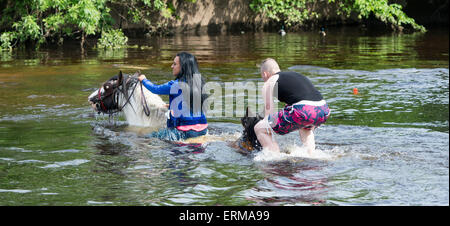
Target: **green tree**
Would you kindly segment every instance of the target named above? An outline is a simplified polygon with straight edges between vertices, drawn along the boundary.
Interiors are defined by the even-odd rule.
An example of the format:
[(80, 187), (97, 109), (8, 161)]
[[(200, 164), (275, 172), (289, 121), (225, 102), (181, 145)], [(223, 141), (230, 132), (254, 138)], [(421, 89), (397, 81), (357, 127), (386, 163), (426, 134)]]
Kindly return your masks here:
[[(124, 9), (123, 11), (117, 11), (120, 17), (130, 23), (140, 24), (144, 25), (144, 29), (149, 31), (154, 34), (159, 29), (163, 29), (167, 27), (167, 23), (159, 23), (159, 16), (166, 19), (171, 18), (174, 16), (175, 9), (173, 5), (170, 1), (164, 0), (110, 0), (111, 5), (117, 8)], [(191, 2), (195, 2), (195, 0), (187, 0)], [(154, 21), (151, 19), (155, 19)]]
[[(32, 42), (38, 46), (43, 43), (49, 40), (76, 36), (81, 38), (80, 44), (83, 49), (86, 36), (95, 34), (106, 26), (110, 26), (110, 19), (109, 10), (106, 6), (106, 0), (21, 0), (23, 1), (8, 2), (10, 8), (2, 10), (7, 19), (2, 20), (3, 25), (11, 29), (1, 34), (2, 47), (13, 47), (18, 43)], [(26, 15), (17, 21), (17, 14)]]
[(102, 31), (101, 37), (102, 38), (98, 39), (97, 45), (99, 48), (103, 48), (114, 49), (123, 47), (126, 43), (127, 43), (128, 39), (123, 33), (121, 29), (113, 30), (115, 29), (108, 29), (110, 30), (106, 30)]
[[(177, 17), (175, 8), (171, 0), (16, 0), (0, 0), (0, 11), (1, 15), (0, 22), (0, 50), (10, 50), (20, 45), (25, 44), (37, 47), (49, 42), (61, 44), (67, 38), (80, 39), (80, 48), (84, 49), (87, 36), (101, 36), (98, 47), (117, 48), (126, 44), (127, 39), (120, 29), (120, 25), (116, 24), (111, 15), (111, 11), (127, 22), (144, 25), (144, 29), (152, 33), (162, 32), (167, 30), (169, 20)], [(303, 26), (306, 21), (313, 21), (322, 17), (315, 6), (319, 3), (332, 4), (338, 6), (338, 13), (349, 17), (356, 14), (359, 19), (368, 18), (372, 15), (379, 20), (391, 25), (393, 29), (401, 31), (406, 26), (411, 26), (414, 30), (425, 31), (424, 27), (415, 23), (415, 21), (404, 13), (401, 6), (397, 4), (389, 4), (388, 0), (325, 0), (321, 1), (313, 0), (251, 0), (250, 7), (255, 11), (275, 21), (280, 21), (289, 26)], [(196, 0), (183, 0), (190, 2), (196, 2)]]
[(128, 10), (126, 17), (132, 17), (131, 21), (135, 23), (143, 23), (149, 26), (153, 25), (151, 20), (149, 19), (152, 14), (159, 14), (167, 18), (172, 17), (174, 10), (173, 5), (167, 4), (165, 0), (17, 0), (0, 1), (0, 5), (5, 7), (0, 11), (2, 15), (0, 22), (0, 28), (3, 28), (4, 32), (0, 34), (0, 49), (10, 50), (15, 47), (21, 44), (29, 43), (39, 48), (40, 45), (47, 42), (56, 42), (61, 43), (66, 38), (73, 38), (80, 39), (80, 46), (83, 50), (86, 42), (86, 37), (92, 35), (102, 35), (101, 44), (116, 48), (125, 44), (127, 39), (121, 30), (113, 29), (114, 25), (114, 21), (111, 16), (111, 6), (118, 5)]
[(262, 14), (267, 17), (278, 22), (282, 22), (289, 26), (296, 25), (302, 25), (306, 21), (310, 19), (316, 18), (320, 15), (315, 12), (309, 10), (308, 5), (315, 2), (315, 0), (253, 0), (250, 4), (251, 9)]
[(402, 10), (402, 6), (398, 4), (389, 4), (388, 0), (327, 0), (330, 2), (336, 2), (338, 5), (340, 10), (339, 13), (343, 13), (349, 17), (351, 13), (355, 13), (358, 15), (358, 19), (367, 18), (371, 15), (375, 16), (379, 20), (387, 24), (390, 24), (393, 30), (399, 31), (403, 30), (405, 25), (409, 25), (415, 30), (422, 32), (426, 32), (426, 28), (416, 23), (414, 19), (407, 16)]
[[(356, 14), (358, 19), (366, 19), (372, 15), (379, 20), (387, 24), (390, 24), (393, 30), (402, 31), (405, 25), (409, 25), (415, 30), (422, 32), (427, 31), (423, 26), (419, 25), (411, 18), (406, 15), (402, 10), (402, 6), (398, 4), (389, 4), (388, 0), (328, 0), (321, 3), (335, 4), (338, 8), (337, 15), (344, 15), (348, 18), (350, 18), (352, 14)], [(259, 13), (268, 18), (278, 22), (282, 22), (289, 26), (302, 25), (305, 21), (318, 19), (322, 16), (319, 12), (315, 11), (313, 6), (318, 3), (316, 0), (253, 0), (250, 4), (251, 9)]]

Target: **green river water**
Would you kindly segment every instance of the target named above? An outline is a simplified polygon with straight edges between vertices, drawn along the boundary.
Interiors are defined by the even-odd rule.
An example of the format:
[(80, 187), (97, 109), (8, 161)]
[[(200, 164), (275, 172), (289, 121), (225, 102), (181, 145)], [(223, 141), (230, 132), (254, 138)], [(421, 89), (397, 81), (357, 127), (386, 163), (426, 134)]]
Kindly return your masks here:
[[(354, 29), (336, 29), (328, 31), (324, 38), (315, 32), (289, 33), (284, 37), (269, 33), (249, 33), (237, 35), (160, 37), (149, 39), (131, 39), (129, 44), (149, 47), (114, 50), (97, 50), (89, 48), (84, 56), (80, 51), (78, 43), (67, 43), (63, 46), (38, 50), (18, 50), (0, 53), (0, 205), (449, 205), (449, 30), (433, 29), (424, 34), (371, 33)], [(252, 157), (242, 155), (227, 144), (238, 138), (242, 130), (239, 117), (209, 117), (209, 134), (215, 139), (202, 146), (172, 144), (145, 136), (138, 129), (128, 126), (122, 117), (97, 116), (87, 102), (87, 96), (120, 70), (132, 74), (138, 69), (159, 85), (172, 79), (170, 64), (178, 51), (191, 51), (198, 59), (201, 73), (210, 81), (218, 82), (261, 81), (257, 64), (267, 57), (275, 58), (283, 70), (291, 70), (307, 75), (320, 91), (332, 110), (330, 120), (316, 131), (316, 147), (331, 159), (290, 158), (273, 161), (255, 161)], [(276, 137), (282, 146), (301, 145), (297, 133)], [(360, 94), (352, 95), (353, 88), (358, 88)]]

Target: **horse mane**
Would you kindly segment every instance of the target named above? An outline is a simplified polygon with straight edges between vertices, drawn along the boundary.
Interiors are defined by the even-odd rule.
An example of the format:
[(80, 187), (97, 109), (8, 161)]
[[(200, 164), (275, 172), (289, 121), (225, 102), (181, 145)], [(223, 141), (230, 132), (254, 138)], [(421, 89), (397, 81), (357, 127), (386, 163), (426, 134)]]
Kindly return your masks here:
[(243, 130), (242, 135), (238, 142), (240, 148), (244, 150), (246, 152), (250, 152), (254, 150), (260, 151), (263, 148), (257, 138), (256, 134), (254, 130), (255, 125), (261, 120), (264, 118), (261, 115), (257, 114), (254, 117), (253, 114), (249, 109), (248, 106), (246, 110), (245, 116), (241, 118), (241, 123), (243, 127)]
[[(143, 127), (161, 127), (165, 122), (165, 114), (167, 110), (165, 102), (157, 95), (152, 93), (145, 88), (143, 89), (139, 87), (141, 85), (137, 78), (140, 72), (137, 72), (132, 75), (124, 74), (121, 71), (118, 76), (118, 80), (122, 87), (118, 94), (118, 100), (119, 106), (123, 106), (122, 111), (129, 125)], [(147, 105), (149, 109), (149, 116), (143, 111)], [(146, 102), (144, 107), (143, 103), (144, 98)]]

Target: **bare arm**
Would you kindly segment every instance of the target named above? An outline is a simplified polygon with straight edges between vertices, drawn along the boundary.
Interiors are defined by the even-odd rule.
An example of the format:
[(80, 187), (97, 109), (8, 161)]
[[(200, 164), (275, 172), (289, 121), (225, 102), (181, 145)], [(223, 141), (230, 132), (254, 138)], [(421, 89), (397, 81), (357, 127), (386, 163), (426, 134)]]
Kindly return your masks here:
[(274, 75), (265, 82), (262, 89), (262, 93), (264, 102), (265, 109), (264, 107), (265, 118), (266, 117), (274, 112), (274, 98), (273, 94), (274, 86), (275, 86), (278, 79), (278, 75)]

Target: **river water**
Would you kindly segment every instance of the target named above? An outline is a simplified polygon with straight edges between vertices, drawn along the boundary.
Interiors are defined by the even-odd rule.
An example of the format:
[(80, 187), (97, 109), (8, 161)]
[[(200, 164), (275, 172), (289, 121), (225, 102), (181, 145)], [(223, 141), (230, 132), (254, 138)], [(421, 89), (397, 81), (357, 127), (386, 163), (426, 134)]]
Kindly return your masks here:
[[(0, 53), (0, 205), (449, 205), (449, 30), (431, 30), (425, 34), (387, 34), (349, 29), (329, 30), (324, 38), (315, 32), (289, 33), (284, 37), (268, 33), (250, 33), (235, 35), (203, 36), (181, 36), (130, 40), (130, 44), (139, 47), (112, 51), (89, 49), (82, 55), (76, 43), (67, 43), (61, 47)], [(316, 130), (316, 144), (319, 155), (312, 158), (300, 154), (274, 158), (259, 158), (241, 155), (228, 144), (239, 137), (242, 129), (238, 117), (209, 117), (209, 135), (203, 145), (170, 143), (145, 137), (145, 130), (128, 126), (121, 115), (112, 118), (95, 114), (87, 103), (87, 96), (120, 70), (132, 74), (138, 69), (159, 84), (172, 79), (170, 66), (175, 55), (178, 51), (189, 51), (198, 57), (201, 73), (211, 82), (260, 81), (257, 65), (263, 58), (272, 57), (278, 61), (282, 69), (296, 71), (308, 76), (321, 92), (332, 110), (332, 115), (326, 124)], [(301, 151), (298, 133), (275, 137), (284, 151)], [(358, 96), (352, 93), (353, 88), (360, 90)]]

